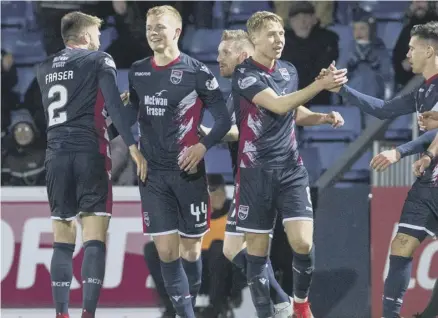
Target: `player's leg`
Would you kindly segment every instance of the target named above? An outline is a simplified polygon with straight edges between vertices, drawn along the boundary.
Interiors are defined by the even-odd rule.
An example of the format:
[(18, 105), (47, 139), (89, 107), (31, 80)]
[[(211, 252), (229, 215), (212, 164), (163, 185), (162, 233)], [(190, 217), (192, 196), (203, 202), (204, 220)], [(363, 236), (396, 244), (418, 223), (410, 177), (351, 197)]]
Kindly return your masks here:
[(237, 230), (245, 233), (245, 238), (247, 246), (247, 281), (250, 289), (253, 302), (257, 312), (258, 317), (274, 317), (274, 309), (273, 304), (270, 298), (270, 292), (269, 275), (267, 269), (270, 239), (269, 235), (273, 228), (276, 216), (273, 207), (272, 200), (274, 181), (273, 172), (257, 168), (252, 168), (248, 169), (240, 169), (238, 173), (236, 185)]
[(161, 272), (166, 290), (169, 298), (172, 303), (175, 310), (178, 315), (184, 317), (195, 318), (190, 295), (188, 279), (183, 267), (183, 265), (180, 255), (180, 239), (178, 231), (178, 205), (174, 193), (172, 192), (165, 175), (150, 170), (146, 184), (139, 183), (142, 205), (144, 234), (148, 234), (152, 236), (160, 259)]
[[(243, 233), (236, 230), (236, 218), (235, 199), (234, 199), (229, 211), (228, 216), (224, 241), (224, 247), (223, 251), (225, 256), (246, 274), (247, 274), (247, 252), (245, 238)], [(276, 279), (270, 260), (268, 258), (268, 263), (267, 272), (268, 272), (271, 291), (270, 295), (274, 305), (275, 311), (279, 313), (285, 310), (285, 308), (290, 307), (290, 301), (289, 296), (285, 293)]]
[(201, 170), (196, 174), (188, 176), (175, 175), (172, 184), (172, 188), (176, 196), (179, 209), (178, 227), (180, 236), (180, 250), (182, 261), (189, 283), (193, 306), (196, 304), (196, 298), (201, 285), (202, 273), (202, 260), (201, 255), (202, 239), (204, 235), (209, 229), (209, 217), (208, 213), (209, 197), (205, 175)]
[(383, 304), (383, 313), (382, 317), (397, 317), (400, 312), (404, 295), (408, 287), (411, 274), (413, 254), (422, 241), (429, 235), (434, 235), (434, 226), (436, 223), (435, 214), (438, 207), (437, 201), (438, 197), (434, 192), (435, 188), (430, 188), (420, 187), (416, 182), (409, 192), (403, 208), (400, 220), (398, 232), (391, 243), (390, 258), (388, 275), (385, 281), (384, 287)]
[(281, 188), (277, 200), (277, 205), (279, 212), (283, 218), (283, 223), (289, 244), (293, 251), (293, 259), (292, 264), (293, 278), (294, 308), (295, 314), (299, 317), (308, 318), (312, 317), (308, 301), (308, 296), (314, 268), (313, 226), (313, 210), (310, 195), (310, 189), (308, 185), (308, 178), (306, 169), (303, 167), (297, 167), (293, 169), (286, 169), (282, 171), (281, 180)]
[(109, 223), (112, 210), (112, 187), (110, 178), (111, 166), (110, 159), (105, 155), (80, 153), (75, 155), (74, 166), (74, 174), (77, 181), (76, 190), (77, 201), (82, 223), (82, 237), (84, 252), (81, 271), (83, 286), (83, 309), (82, 318), (94, 317), (105, 275), (106, 259), (106, 240)]
[(70, 290), (70, 286), (73, 275), (73, 268), (72, 261), (76, 238), (76, 204), (75, 189), (71, 187), (72, 178), (71, 159), (69, 155), (64, 155), (52, 156), (48, 155), (45, 163), (46, 173), (46, 184), (51, 212), (52, 224), (54, 239), (50, 271), (52, 291), (57, 317), (63, 318), (68, 317), (68, 310)]

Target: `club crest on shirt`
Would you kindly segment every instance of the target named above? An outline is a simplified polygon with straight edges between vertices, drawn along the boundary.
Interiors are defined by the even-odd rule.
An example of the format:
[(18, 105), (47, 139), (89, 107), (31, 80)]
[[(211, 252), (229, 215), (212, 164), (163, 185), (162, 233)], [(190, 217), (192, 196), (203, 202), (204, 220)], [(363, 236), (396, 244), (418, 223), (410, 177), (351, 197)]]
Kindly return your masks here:
[(183, 71), (181, 70), (172, 70), (171, 72), (170, 79), (171, 83), (176, 85), (180, 83), (182, 79), (183, 73)]
[(282, 76), (286, 81), (290, 81), (290, 75), (287, 69), (285, 68), (280, 68), (279, 71)]

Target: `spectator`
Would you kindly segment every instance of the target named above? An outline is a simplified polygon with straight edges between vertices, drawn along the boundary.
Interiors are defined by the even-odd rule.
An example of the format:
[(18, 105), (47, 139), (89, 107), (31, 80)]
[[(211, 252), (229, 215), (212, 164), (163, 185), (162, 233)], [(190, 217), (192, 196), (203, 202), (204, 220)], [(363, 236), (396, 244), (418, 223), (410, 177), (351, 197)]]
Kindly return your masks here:
[(37, 24), (42, 28), (43, 34), (43, 42), (46, 53), (49, 55), (53, 54), (61, 50), (65, 47), (61, 34), (60, 23), (62, 17), (69, 12), (74, 11), (81, 11), (85, 13), (100, 16), (104, 16), (105, 8), (105, 2), (88, 0), (82, 1), (67, 1), (40, 1), (36, 2), (36, 16)]
[(149, 47), (146, 40), (146, 32), (145, 27), (146, 17), (146, 12), (140, 10), (140, 9), (136, 2), (130, 1), (112, 1), (113, 13), (115, 13), (115, 26), (118, 34), (118, 38), (112, 42), (106, 50), (113, 58), (118, 68), (130, 68), (135, 61), (142, 59), (152, 54), (152, 51)]
[(410, 33), (413, 26), (419, 24), (423, 24), (438, 18), (435, 10), (435, 5), (433, 2), (423, 1), (412, 1), (407, 13), (408, 20), (398, 37), (398, 39), (394, 48), (393, 53), (392, 61), (395, 73), (395, 82), (400, 86), (405, 86), (414, 75), (411, 70), (411, 67), (407, 59), (406, 55), (409, 49)]
[(19, 103), (19, 98), (18, 94), (13, 91), (14, 86), (18, 83), (17, 71), (12, 54), (8, 53), (1, 49), (1, 114), (2, 136), (6, 134), (6, 129), (10, 124), (10, 117), (11, 111), (15, 109)]
[[(299, 1), (294, 5), (289, 13), (289, 25), (292, 30), (286, 30), (285, 36), (286, 40), (285, 47), (283, 51), (282, 59), (290, 62), (297, 68), (299, 81), (299, 89), (303, 88), (310, 84), (319, 73), (322, 68), (326, 68), (333, 61), (338, 59), (339, 52), (338, 43), (339, 39), (336, 33), (321, 27), (315, 16), (315, 10), (312, 4), (307, 1)], [(331, 104), (331, 92), (325, 91), (319, 94), (310, 101), (309, 104)]]
[(353, 19), (353, 31), (354, 39), (351, 43), (349, 49), (349, 53), (345, 55), (345, 60), (340, 60), (338, 64), (340, 68), (347, 68), (349, 76), (349, 85), (365, 94), (373, 96), (382, 99), (391, 97), (392, 85), (392, 72), (389, 54), (382, 40), (375, 35), (375, 19), (368, 13), (364, 11), (357, 11)]
[(2, 157), (2, 184), (14, 186), (24, 186), (29, 185), (36, 186), (40, 186), (44, 185), (44, 172), (45, 150), (31, 115), (28, 110), (24, 109), (11, 111), (11, 124), (9, 128), (10, 134), (4, 139), (5, 143), (4, 148), (5, 152)]
[[(315, 11), (315, 15), (321, 26), (325, 27), (332, 24), (335, 5), (335, 1), (310, 1), (314, 7)], [(299, 4), (299, 2), (289, 1), (274, 1), (275, 13), (282, 17), (285, 22), (287, 21), (289, 17), (288, 15), (292, 7)]]

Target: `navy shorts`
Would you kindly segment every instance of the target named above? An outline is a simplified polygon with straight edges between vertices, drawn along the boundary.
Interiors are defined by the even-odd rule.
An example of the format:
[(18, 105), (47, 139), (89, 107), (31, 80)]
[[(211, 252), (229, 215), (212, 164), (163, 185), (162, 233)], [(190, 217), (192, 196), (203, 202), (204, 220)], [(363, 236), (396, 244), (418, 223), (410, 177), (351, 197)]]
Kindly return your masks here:
[(111, 175), (111, 162), (109, 158), (99, 153), (48, 153), (45, 160), (46, 178), (46, 184), (52, 219), (65, 220), (72, 220), (80, 213), (90, 213), (96, 215), (111, 216), (112, 210), (112, 189), (110, 177)]
[(209, 197), (206, 180), (205, 173), (198, 173), (189, 177), (185, 174), (178, 171), (149, 171), (145, 185), (141, 181), (139, 184), (142, 206), (142, 214), (144, 234), (155, 235), (162, 235), (174, 233), (178, 233), (182, 236), (195, 238), (202, 237), (209, 229)]
[(433, 237), (438, 235), (438, 188), (434, 187), (428, 187), (421, 185), (417, 180), (410, 190), (405, 201), (399, 223), (398, 232), (406, 234), (418, 238), (421, 242), (429, 235)]
[(240, 168), (238, 172), (236, 187), (236, 201), (237, 211), (235, 216), (236, 224), (236, 229), (243, 232), (262, 233), (270, 233), (273, 229), (275, 225), (277, 212), (284, 222), (296, 220), (313, 220), (313, 209), (312, 205), (307, 171), (304, 166), (297, 166), (292, 168), (278, 169), (250, 168)]

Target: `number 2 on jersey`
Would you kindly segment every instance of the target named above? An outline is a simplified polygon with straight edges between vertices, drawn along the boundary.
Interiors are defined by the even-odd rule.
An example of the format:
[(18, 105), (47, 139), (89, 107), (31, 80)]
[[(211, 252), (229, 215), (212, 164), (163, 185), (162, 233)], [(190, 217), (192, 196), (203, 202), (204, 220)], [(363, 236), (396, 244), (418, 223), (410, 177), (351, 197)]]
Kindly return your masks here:
[(49, 104), (47, 111), (48, 111), (48, 117), (49, 121), (48, 125), (49, 127), (55, 125), (63, 123), (67, 120), (67, 115), (66, 111), (58, 111), (55, 116), (55, 110), (59, 110), (64, 107), (67, 103), (68, 99), (68, 94), (67, 90), (64, 86), (60, 85), (55, 85), (50, 88), (48, 95), (48, 99), (54, 98), (57, 93), (59, 95), (58, 99)]

